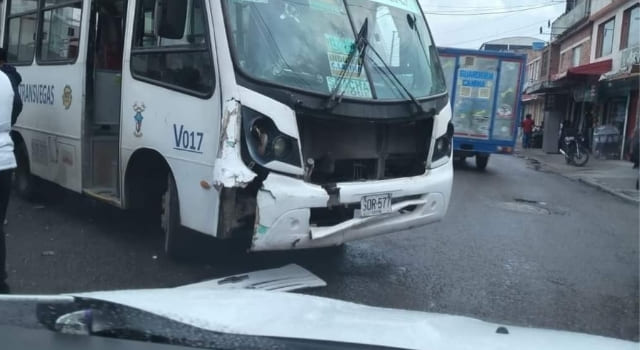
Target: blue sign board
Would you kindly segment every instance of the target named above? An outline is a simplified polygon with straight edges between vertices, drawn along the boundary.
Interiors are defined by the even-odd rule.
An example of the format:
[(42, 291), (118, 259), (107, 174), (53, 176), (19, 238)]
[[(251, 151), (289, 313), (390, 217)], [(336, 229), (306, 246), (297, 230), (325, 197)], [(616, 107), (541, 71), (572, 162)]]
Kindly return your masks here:
[(465, 70), (460, 70), (459, 72), (460, 78), (476, 79), (489, 80), (493, 80), (494, 76), (494, 73), (490, 71), (485, 71)]
[(462, 81), (462, 86), (469, 87), (477, 87), (481, 88), (486, 86), (487, 81), (493, 80), (494, 76), (494, 72), (488, 71), (464, 70), (459, 70), (459, 76)]
[(539, 41), (541, 42), (534, 42), (532, 43), (532, 47), (534, 51), (539, 51), (543, 50), (545, 46), (545, 42)]

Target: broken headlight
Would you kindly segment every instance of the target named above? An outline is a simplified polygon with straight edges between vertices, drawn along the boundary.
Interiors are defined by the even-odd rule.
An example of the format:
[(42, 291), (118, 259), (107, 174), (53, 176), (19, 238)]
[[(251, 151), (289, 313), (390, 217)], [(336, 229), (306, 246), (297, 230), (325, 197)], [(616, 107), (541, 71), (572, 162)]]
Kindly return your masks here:
[(281, 132), (276, 126), (272, 119), (253, 110), (243, 106), (241, 111), (242, 115), (243, 133), (243, 139), (245, 140), (246, 148), (250, 160), (245, 159), (246, 164), (252, 162), (264, 167), (270, 167), (266, 164), (273, 162), (282, 162), (297, 167), (301, 167), (301, 161), (298, 140)]
[(447, 128), (447, 132), (435, 141), (431, 164), (431, 168), (435, 168), (445, 164), (448, 161), (452, 154), (453, 144), (453, 138), (454, 130), (453, 125), (449, 123)]

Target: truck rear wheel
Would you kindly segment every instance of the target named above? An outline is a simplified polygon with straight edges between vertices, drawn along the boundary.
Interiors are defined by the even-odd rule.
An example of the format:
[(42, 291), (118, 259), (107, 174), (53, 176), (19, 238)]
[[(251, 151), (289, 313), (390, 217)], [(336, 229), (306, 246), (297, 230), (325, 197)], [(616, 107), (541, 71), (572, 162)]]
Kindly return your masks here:
[(481, 170), (485, 170), (488, 164), (489, 159), (489, 155), (476, 155), (476, 165), (477, 169)]

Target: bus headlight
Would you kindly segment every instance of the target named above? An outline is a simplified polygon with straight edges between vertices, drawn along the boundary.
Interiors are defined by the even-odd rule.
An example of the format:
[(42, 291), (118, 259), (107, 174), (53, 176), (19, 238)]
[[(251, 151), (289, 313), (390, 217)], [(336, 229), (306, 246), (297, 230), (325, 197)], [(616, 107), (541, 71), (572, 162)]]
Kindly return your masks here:
[(274, 139), (272, 144), (273, 152), (276, 158), (279, 159), (285, 158), (287, 154), (290, 147), (291, 141), (286, 138), (282, 136), (279, 136)]
[(445, 164), (448, 161), (452, 154), (454, 129), (452, 124), (448, 123), (447, 132), (435, 141), (434, 149), (431, 162), (431, 168), (435, 168)]
[(298, 140), (281, 132), (276, 126), (272, 119), (246, 107), (242, 107), (243, 131), (243, 136), (246, 146), (246, 150), (250, 159), (245, 159), (245, 163), (249, 164), (252, 161), (262, 166), (266, 166), (267, 163), (277, 161), (298, 167), (301, 167), (300, 153), (298, 145)]

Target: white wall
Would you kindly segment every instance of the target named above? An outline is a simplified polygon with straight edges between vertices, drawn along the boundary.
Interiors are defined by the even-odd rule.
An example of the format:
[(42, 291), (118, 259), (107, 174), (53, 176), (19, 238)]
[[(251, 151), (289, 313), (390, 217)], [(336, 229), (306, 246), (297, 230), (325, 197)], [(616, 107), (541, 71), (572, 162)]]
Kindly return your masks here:
[(590, 13), (591, 16), (606, 6), (613, 2), (613, 0), (591, 0)]
[[(636, 0), (627, 0), (622, 6), (613, 9), (602, 15), (593, 23), (591, 52), (590, 59), (591, 62), (595, 62), (612, 59), (612, 71), (615, 72), (619, 71), (621, 67), (621, 60), (620, 43), (622, 31), (623, 14), (625, 10), (633, 6), (639, 2)], [(615, 15), (615, 20), (613, 44), (612, 53), (608, 55), (603, 55), (602, 57), (596, 58), (598, 31), (599, 26), (613, 17)], [(613, 1), (610, 0), (592, 0), (592, 14), (596, 14), (597, 10), (594, 11), (594, 5), (600, 6), (603, 2), (605, 6)], [(601, 9), (603, 6), (598, 9)]]

